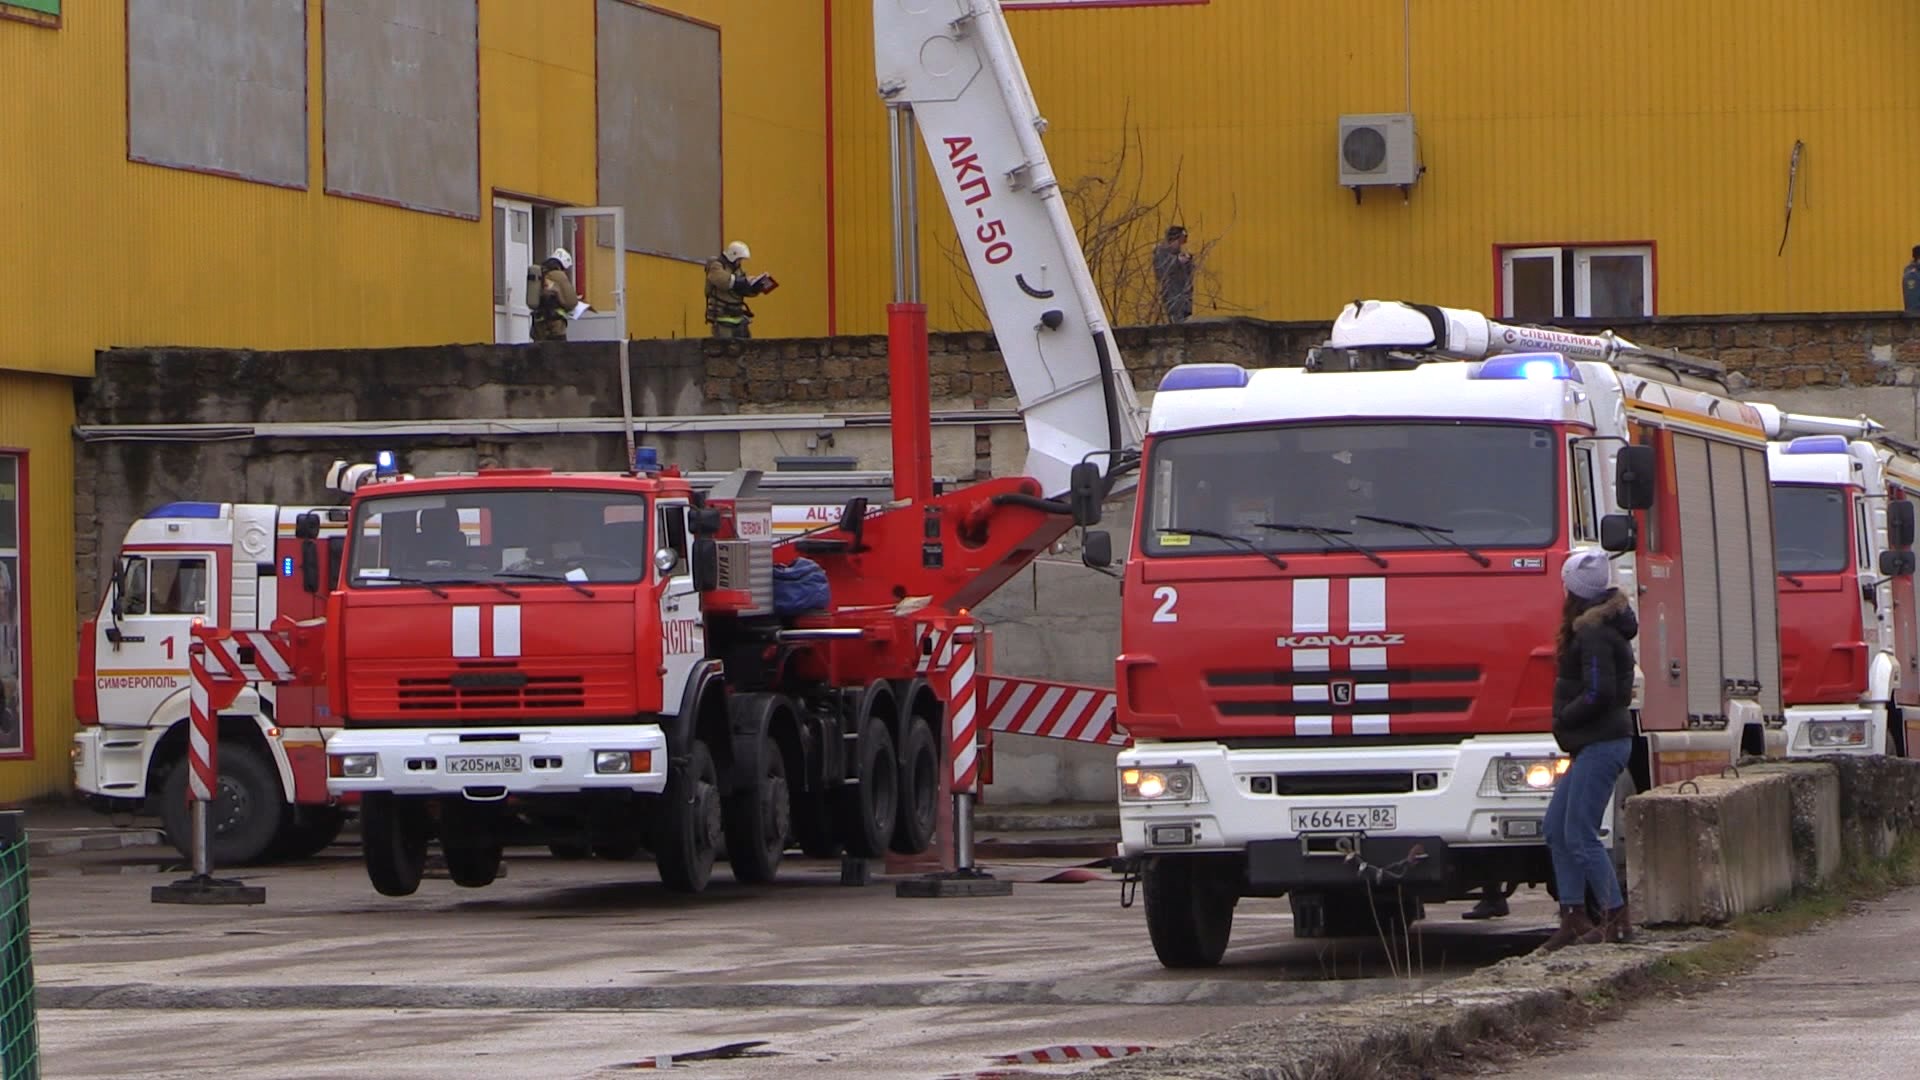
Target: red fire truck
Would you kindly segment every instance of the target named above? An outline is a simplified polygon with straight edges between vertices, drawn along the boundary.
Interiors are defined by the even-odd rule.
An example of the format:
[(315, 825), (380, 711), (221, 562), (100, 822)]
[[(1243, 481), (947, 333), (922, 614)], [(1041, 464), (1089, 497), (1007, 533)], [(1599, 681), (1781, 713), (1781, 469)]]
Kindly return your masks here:
[[(924, 306), (916, 301), (915, 255), (897, 250), (896, 303), (889, 307), (894, 499), (883, 508), (850, 499), (834, 524), (810, 536), (777, 538), (751, 472), (702, 494), (643, 450), (630, 474), (614, 477), (517, 470), (369, 484), (353, 496), (342, 586), (328, 599), (324, 649), (331, 708), (344, 727), (328, 744), (330, 790), (360, 796), (366, 863), (376, 890), (402, 896), (417, 888), (430, 838), (437, 836), (455, 882), (480, 887), (496, 877), (504, 844), (527, 841), (650, 847), (666, 885), (689, 893), (705, 887), (722, 843), (736, 878), (756, 883), (774, 878), (790, 831), (806, 851), (921, 852), (933, 832), (939, 771), (951, 751), (958, 769), (975, 759), (958, 709), (950, 749), (941, 702), (923, 672), (944, 652), (942, 621), (962, 617), (1123, 486), (1140, 442), (1141, 415), (1038, 136), (1043, 126), (997, 5), (971, 3), (957, 22), (946, 5), (876, 5), (876, 62), (912, 223), (916, 126), (933, 161), (1013, 382), (1029, 438), (1027, 474), (933, 492)], [(462, 513), (479, 518), (472, 538), (455, 527)]]
[(1907, 755), (1908, 725), (1920, 717), (1920, 643), (1915, 636), (1914, 552), (1916, 492), (1920, 492), (1920, 457), (1869, 419), (1808, 416), (1759, 407), (1774, 442), (1768, 449), (1775, 512), (1786, 752), (1789, 756), (1853, 753)]
[[(1766, 429), (1758, 411), (1729, 397), (1712, 363), (1620, 340), (1498, 324), (1474, 312), (1367, 300), (1347, 307), (1305, 370), (1188, 364), (1167, 373), (1152, 404), (1133, 548), (1125, 565), (1119, 717), (1136, 742), (1119, 757), (1123, 854), (1141, 860), (1149, 933), (1162, 963), (1179, 968), (1219, 962), (1241, 897), (1288, 895), (1299, 936), (1364, 932), (1420, 917), (1424, 902), (1466, 898), (1482, 888), (1551, 881), (1541, 817), (1565, 762), (1549, 732), (1554, 639), (1563, 594), (1557, 570), (1573, 548), (1598, 547), (1614, 554), (1618, 583), (1639, 612), (1638, 751), (1620, 793), (1722, 767), (1738, 750), (1779, 746), (1783, 721)], [(1111, 546), (1093, 535), (1088, 550), (1097, 562)]]

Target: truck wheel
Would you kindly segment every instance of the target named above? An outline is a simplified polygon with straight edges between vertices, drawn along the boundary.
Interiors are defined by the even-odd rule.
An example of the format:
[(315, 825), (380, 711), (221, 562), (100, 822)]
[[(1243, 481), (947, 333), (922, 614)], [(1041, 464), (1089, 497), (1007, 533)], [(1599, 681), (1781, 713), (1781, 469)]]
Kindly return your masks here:
[[(213, 863), (217, 867), (250, 865), (270, 855), (284, 819), (291, 816), (292, 806), (286, 801), (276, 772), (253, 747), (241, 742), (220, 747), (214, 803), (209, 807), (208, 828)], [(192, 857), (192, 817), (188, 798), (191, 764), (183, 756), (162, 785), (161, 821), (170, 841), (187, 859)]]
[(491, 884), (498, 876), (503, 854), (501, 846), (494, 845), (448, 847), (443, 844), (443, 851), (449, 875), (456, 885), (469, 888), (480, 888)]
[(728, 797), (723, 815), (727, 855), (735, 879), (743, 884), (764, 884), (774, 881), (785, 848), (790, 821), (790, 797), (783, 754), (772, 738), (764, 738), (760, 750), (762, 761), (756, 782)]
[(720, 799), (717, 772), (706, 744), (697, 738), (693, 741), (686, 767), (670, 774), (658, 821), (661, 835), (654, 847), (656, 862), (663, 884), (673, 892), (700, 893), (709, 882), (722, 836)]
[(1221, 866), (1190, 856), (1160, 856), (1149, 861), (1142, 880), (1149, 936), (1156, 954), (1163, 966), (1174, 970), (1217, 966), (1229, 943), (1238, 890)]
[(931, 846), (937, 829), (941, 763), (931, 728), (923, 719), (914, 718), (908, 724), (900, 771), (897, 820), (892, 835), (892, 851), (903, 854), (920, 854)]
[(322, 852), (336, 840), (344, 825), (345, 815), (337, 806), (312, 806), (297, 808), (288, 816), (275, 842), (276, 857), (291, 860), (298, 860), (310, 858)]
[(842, 786), (837, 792), (836, 818), (838, 829), (848, 853), (860, 858), (876, 858), (886, 855), (895, 825), (899, 772), (892, 739), (884, 724), (875, 719), (860, 740), (858, 783)]
[(417, 890), (424, 873), (430, 824), (424, 805), (414, 800), (401, 800), (388, 793), (370, 792), (363, 795), (360, 814), (364, 860), (370, 881), (380, 894), (395, 897), (411, 895)]

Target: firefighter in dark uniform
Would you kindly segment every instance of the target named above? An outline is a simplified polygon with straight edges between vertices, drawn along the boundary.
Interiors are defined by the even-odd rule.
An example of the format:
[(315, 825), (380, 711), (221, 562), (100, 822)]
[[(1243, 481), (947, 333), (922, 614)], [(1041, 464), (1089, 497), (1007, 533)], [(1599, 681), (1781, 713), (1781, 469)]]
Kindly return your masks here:
[(776, 284), (770, 273), (750, 276), (745, 272), (744, 263), (751, 255), (745, 242), (729, 242), (722, 255), (706, 262), (706, 320), (712, 327), (712, 336), (718, 338), (750, 339), (753, 314), (744, 300), (772, 291)]
[(540, 267), (530, 267), (528, 271), (527, 305), (531, 311), (531, 337), (533, 341), (566, 340), (568, 315), (579, 302), (570, 274), (573, 263), (572, 255), (564, 248), (556, 248)]

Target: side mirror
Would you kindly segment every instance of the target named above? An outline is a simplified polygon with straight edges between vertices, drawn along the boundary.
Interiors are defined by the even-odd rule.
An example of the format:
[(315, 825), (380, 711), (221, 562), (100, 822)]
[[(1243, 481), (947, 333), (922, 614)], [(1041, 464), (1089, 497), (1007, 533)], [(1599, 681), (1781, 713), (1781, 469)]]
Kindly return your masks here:
[(301, 543), (300, 566), (302, 577), (302, 586), (305, 592), (312, 594), (320, 592), (321, 570), (318, 554), (318, 545), (313, 539), (303, 539)]
[(670, 574), (678, 564), (679, 560), (678, 554), (670, 548), (661, 548), (656, 551), (654, 562), (657, 571), (663, 575)]
[(717, 588), (719, 583), (719, 560), (717, 543), (709, 537), (703, 537), (694, 541), (690, 562), (691, 574), (695, 590), (699, 592), (708, 592)]
[(1632, 551), (1637, 545), (1637, 522), (1631, 514), (1614, 514), (1602, 516), (1600, 523), (1600, 540), (1603, 550), (1614, 554)]
[(1645, 510), (1653, 507), (1656, 496), (1656, 456), (1653, 447), (1634, 445), (1623, 447), (1618, 451), (1615, 463), (1616, 473), (1616, 503), (1624, 510)]
[(310, 511), (299, 514), (296, 518), (294, 531), (296, 538), (303, 540), (311, 540), (319, 537), (320, 525), (320, 517), (317, 512)]
[(1092, 462), (1084, 462), (1074, 465), (1070, 474), (1069, 504), (1074, 522), (1083, 527), (1096, 524), (1100, 521), (1104, 479), (1100, 467)]
[(1916, 506), (1913, 501), (1905, 499), (1889, 500), (1887, 509), (1888, 515), (1889, 545), (1894, 549), (1903, 551), (1912, 547), (1916, 539)]
[[(113, 621), (117, 623), (125, 615), (123, 591), (127, 564), (123, 559), (117, 566), (109, 584), (110, 597), (109, 608)], [(110, 639), (114, 636), (110, 633)]]
[(1093, 569), (1103, 569), (1111, 565), (1113, 558), (1111, 534), (1104, 530), (1094, 530), (1084, 533), (1082, 557), (1083, 564)]
[(849, 498), (842, 511), (837, 523), (837, 528), (851, 538), (853, 551), (863, 550), (862, 542), (868, 505), (868, 499), (864, 497)]
[(716, 535), (720, 531), (722, 520), (720, 509), (705, 506), (689, 510), (689, 529), (693, 535), (709, 537)]
[(1912, 550), (1888, 550), (1880, 553), (1878, 560), (1878, 569), (1881, 576), (1887, 578), (1896, 578), (1914, 574), (1916, 567), (1916, 560), (1920, 558)]

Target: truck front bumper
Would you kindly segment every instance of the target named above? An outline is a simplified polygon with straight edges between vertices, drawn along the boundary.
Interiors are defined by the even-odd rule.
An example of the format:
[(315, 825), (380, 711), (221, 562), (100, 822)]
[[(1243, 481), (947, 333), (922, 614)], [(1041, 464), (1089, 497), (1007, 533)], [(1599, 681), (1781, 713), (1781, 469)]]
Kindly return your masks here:
[[(664, 731), (655, 724), (439, 729), (343, 729), (328, 739), (328, 791), (333, 794), (380, 792), (404, 796), (459, 796), (482, 802), (524, 795), (562, 795), (595, 791), (664, 792), (669, 759)], [(627, 768), (620, 772), (606, 767), (624, 753)]]
[(147, 772), (153, 744), (162, 733), (146, 727), (88, 726), (75, 733), (70, 753), (75, 789), (84, 795), (115, 800), (141, 801), (147, 797)]
[[(1544, 854), (1543, 821), (1552, 788), (1502, 793), (1493, 768), (1551, 761), (1562, 756), (1549, 736), (1472, 737), (1459, 743), (1422, 746), (1231, 749), (1217, 743), (1145, 743), (1121, 752), (1117, 763), (1122, 772), (1184, 766), (1193, 769), (1192, 798), (1177, 801), (1121, 801), (1121, 855), (1136, 856), (1199, 852), (1245, 852), (1250, 886), (1261, 890), (1352, 882), (1361, 868), (1380, 868), (1398, 881), (1439, 883), (1478, 862), (1498, 873), (1536, 864)], [(1612, 843), (1612, 810), (1610, 806), (1602, 836)]]

